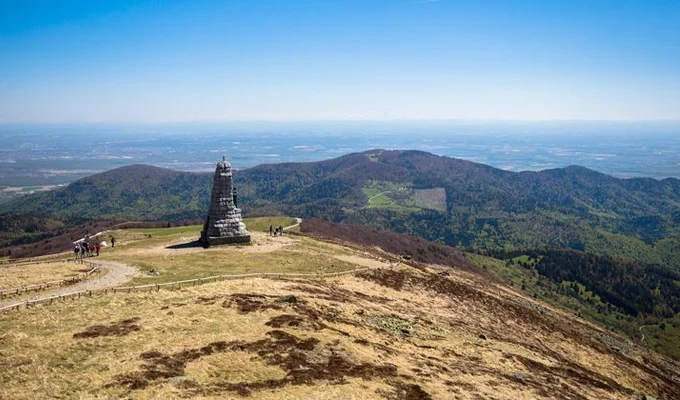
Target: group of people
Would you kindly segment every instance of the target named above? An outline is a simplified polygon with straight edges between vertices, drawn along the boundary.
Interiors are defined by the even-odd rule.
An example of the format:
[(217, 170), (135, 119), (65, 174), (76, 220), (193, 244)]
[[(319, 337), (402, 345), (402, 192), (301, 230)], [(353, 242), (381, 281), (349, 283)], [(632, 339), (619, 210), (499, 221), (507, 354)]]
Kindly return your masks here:
[[(88, 257), (99, 256), (100, 252), (103, 242), (101, 241), (91, 242), (88, 234), (83, 240), (75, 243), (74, 251), (75, 255), (75, 259), (83, 259)], [(111, 247), (115, 247), (115, 237), (111, 237)]]
[(270, 225), (269, 230), (270, 236), (279, 236), (283, 235), (283, 226), (279, 225), (278, 227), (274, 228), (273, 225)]
[(94, 256), (99, 256), (100, 251), (101, 247), (101, 242), (93, 243), (88, 243), (84, 241), (83, 242), (75, 244), (74, 251), (76, 259), (81, 259)]

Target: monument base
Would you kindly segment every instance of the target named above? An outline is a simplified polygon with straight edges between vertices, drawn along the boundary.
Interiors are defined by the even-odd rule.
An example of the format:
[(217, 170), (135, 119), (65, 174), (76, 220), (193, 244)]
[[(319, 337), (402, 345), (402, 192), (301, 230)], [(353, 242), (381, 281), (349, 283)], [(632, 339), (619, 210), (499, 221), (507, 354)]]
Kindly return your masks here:
[(246, 244), (251, 242), (251, 238), (250, 235), (246, 235), (242, 236), (232, 236), (210, 237), (201, 237), (200, 242), (206, 247), (217, 245), (234, 244)]

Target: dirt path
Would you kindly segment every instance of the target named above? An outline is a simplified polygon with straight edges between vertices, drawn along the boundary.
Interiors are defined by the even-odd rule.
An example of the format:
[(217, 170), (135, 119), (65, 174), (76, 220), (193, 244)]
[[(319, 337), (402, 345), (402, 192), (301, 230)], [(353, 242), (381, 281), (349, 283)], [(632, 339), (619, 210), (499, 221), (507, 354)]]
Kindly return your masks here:
[(294, 228), (300, 225), (303, 219), (295, 217), (296, 223), (292, 225), (287, 226), (283, 228), (284, 231), (287, 230)]
[(383, 195), (387, 193), (389, 193), (392, 191), (384, 191), (382, 192), (377, 194), (373, 196), (368, 199), (368, 203), (370, 203), (370, 201), (379, 196)]
[(55, 296), (63, 295), (84, 290), (96, 290), (117, 287), (127, 282), (132, 278), (140, 274), (139, 270), (134, 267), (119, 262), (109, 261), (101, 261), (97, 260), (96, 264), (100, 265), (101, 271), (92, 278), (75, 284), (56, 288), (52, 290), (48, 290), (23, 297), (0, 300), (0, 308), (18, 304), (22, 304), (27, 301), (39, 300)]
[[(94, 262), (100, 266), (101, 272), (93, 277), (73, 285), (58, 287), (40, 292), (34, 293), (28, 296), (24, 296), (0, 300), (0, 308), (24, 303), (27, 301), (34, 301), (56, 296), (64, 295), (80, 291), (89, 290), (97, 290), (117, 287), (121, 286), (134, 277), (140, 275), (140, 271), (134, 267), (123, 263), (112, 261), (105, 261), (88, 259), (88, 261)], [(269, 237), (264, 234), (254, 233), (250, 234), (257, 238), (256, 247), (244, 247), (243, 252), (263, 252), (272, 251), (295, 242), (296, 241), (287, 237)], [(165, 244), (151, 250), (164, 254), (168, 252), (167, 244)], [(302, 218), (295, 218), (295, 224), (284, 227), (284, 231), (299, 226), (302, 221)], [(201, 248), (183, 250), (186, 251), (205, 251)], [(193, 238), (181, 238), (185, 241)], [(149, 249), (143, 250), (148, 253)]]
[(645, 339), (645, 335), (643, 329), (644, 328), (654, 326), (652, 325), (644, 325), (639, 327), (639, 332), (640, 330), (641, 336), (640, 343), (643, 343)]

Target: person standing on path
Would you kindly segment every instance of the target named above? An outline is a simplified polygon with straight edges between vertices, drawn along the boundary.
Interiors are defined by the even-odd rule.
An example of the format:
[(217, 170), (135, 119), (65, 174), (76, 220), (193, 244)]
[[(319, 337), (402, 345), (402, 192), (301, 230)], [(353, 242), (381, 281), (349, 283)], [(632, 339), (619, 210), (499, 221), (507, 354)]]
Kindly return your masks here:
[(270, 236), (273, 236), (273, 225), (270, 225), (269, 230)]
[(78, 245), (77, 243), (74, 248), (75, 258), (77, 260), (79, 259), (80, 247), (79, 243)]
[(111, 239), (111, 247), (115, 247), (115, 237), (112, 236)]

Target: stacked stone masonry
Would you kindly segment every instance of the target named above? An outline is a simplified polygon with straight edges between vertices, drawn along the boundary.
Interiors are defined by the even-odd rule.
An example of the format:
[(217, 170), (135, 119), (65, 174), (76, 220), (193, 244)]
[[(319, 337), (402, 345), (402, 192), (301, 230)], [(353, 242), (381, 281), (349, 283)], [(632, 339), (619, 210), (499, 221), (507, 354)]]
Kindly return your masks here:
[(230, 164), (224, 157), (223, 160), (217, 163), (213, 184), (211, 199), (210, 209), (201, 234), (201, 240), (205, 246), (234, 243), (250, 243), (250, 235), (242, 221), (241, 210), (235, 206), (234, 197), (233, 178)]

